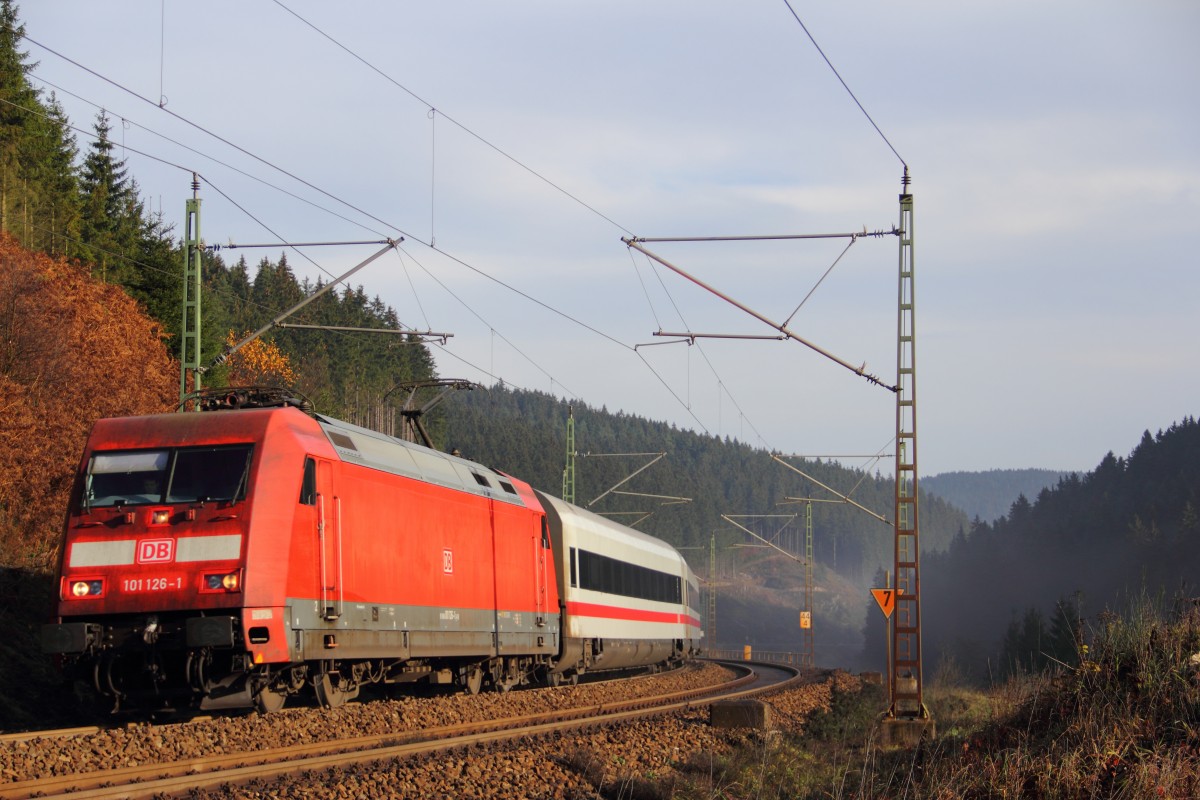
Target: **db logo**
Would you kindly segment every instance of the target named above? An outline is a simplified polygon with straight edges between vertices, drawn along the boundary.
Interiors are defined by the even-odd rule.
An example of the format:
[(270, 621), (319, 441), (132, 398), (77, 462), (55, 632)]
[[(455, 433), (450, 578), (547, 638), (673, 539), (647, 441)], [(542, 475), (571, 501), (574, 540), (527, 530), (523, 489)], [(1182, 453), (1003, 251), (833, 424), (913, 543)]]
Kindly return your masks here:
[(173, 561), (175, 543), (175, 539), (159, 539), (157, 540), (145, 540), (138, 542), (137, 551), (137, 563), (141, 564), (152, 563), (164, 563)]
[(453, 557), (452, 550), (448, 549), (443, 549), (443, 572), (446, 574), (453, 574)]

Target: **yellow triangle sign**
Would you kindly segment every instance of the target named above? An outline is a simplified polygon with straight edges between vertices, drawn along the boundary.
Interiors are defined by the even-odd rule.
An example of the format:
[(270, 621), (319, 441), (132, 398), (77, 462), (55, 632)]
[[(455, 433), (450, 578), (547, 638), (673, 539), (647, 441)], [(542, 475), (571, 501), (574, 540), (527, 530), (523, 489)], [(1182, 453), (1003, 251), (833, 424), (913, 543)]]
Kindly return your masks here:
[(890, 618), (894, 609), (895, 603), (895, 589), (885, 588), (887, 589), (873, 588), (871, 593), (886, 618)]

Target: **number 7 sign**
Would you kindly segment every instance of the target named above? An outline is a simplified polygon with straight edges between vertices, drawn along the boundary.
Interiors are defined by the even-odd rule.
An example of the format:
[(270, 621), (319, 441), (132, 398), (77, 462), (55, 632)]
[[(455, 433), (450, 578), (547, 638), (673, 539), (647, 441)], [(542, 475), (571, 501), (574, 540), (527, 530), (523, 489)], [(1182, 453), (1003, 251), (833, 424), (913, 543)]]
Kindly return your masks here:
[(871, 593), (886, 618), (890, 618), (894, 609), (895, 603), (895, 589), (888, 589), (872, 588)]

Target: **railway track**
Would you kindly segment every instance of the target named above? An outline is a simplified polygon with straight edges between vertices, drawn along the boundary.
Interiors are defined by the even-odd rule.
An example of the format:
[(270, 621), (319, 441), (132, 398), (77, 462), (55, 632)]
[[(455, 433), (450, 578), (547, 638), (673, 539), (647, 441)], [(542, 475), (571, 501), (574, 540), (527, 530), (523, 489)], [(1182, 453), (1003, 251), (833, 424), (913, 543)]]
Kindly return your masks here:
[[(706, 705), (720, 699), (744, 697), (780, 688), (800, 679), (795, 668), (761, 664), (724, 663), (737, 676), (720, 684), (638, 698), (478, 722), (463, 723), (411, 731), (377, 734), (256, 751), (189, 759), (134, 767), (88, 772), (0, 784), (0, 798), (56, 797), (85, 798), (128, 798), (162, 796), (219, 786), (265, 780), (296, 772), (321, 770), (399, 759), (515, 739), (535, 737), (586, 727), (608, 725), (647, 716)], [(71, 729), (63, 735), (83, 735)]]
[(0, 744), (12, 742), (25, 742), (37, 739), (56, 739), (92, 735), (100, 732), (105, 729), (98, 726), (84, 726), (68, 728), (40, 730), (0, 734)]

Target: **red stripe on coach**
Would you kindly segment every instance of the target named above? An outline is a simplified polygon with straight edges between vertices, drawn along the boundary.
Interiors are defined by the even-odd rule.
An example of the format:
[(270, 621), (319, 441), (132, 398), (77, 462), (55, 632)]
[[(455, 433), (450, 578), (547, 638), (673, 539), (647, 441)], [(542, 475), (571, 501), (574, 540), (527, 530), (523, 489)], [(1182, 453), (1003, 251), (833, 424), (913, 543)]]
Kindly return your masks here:
[(568, 614), (572, 615), (643, 622), (672, 623), (688, 623), (699, 627), (699, 621), (678, 613), (660, 612), (637, 609), (632, 609), (600, 604), (576, 602), (570, 602), (566, 604)]

